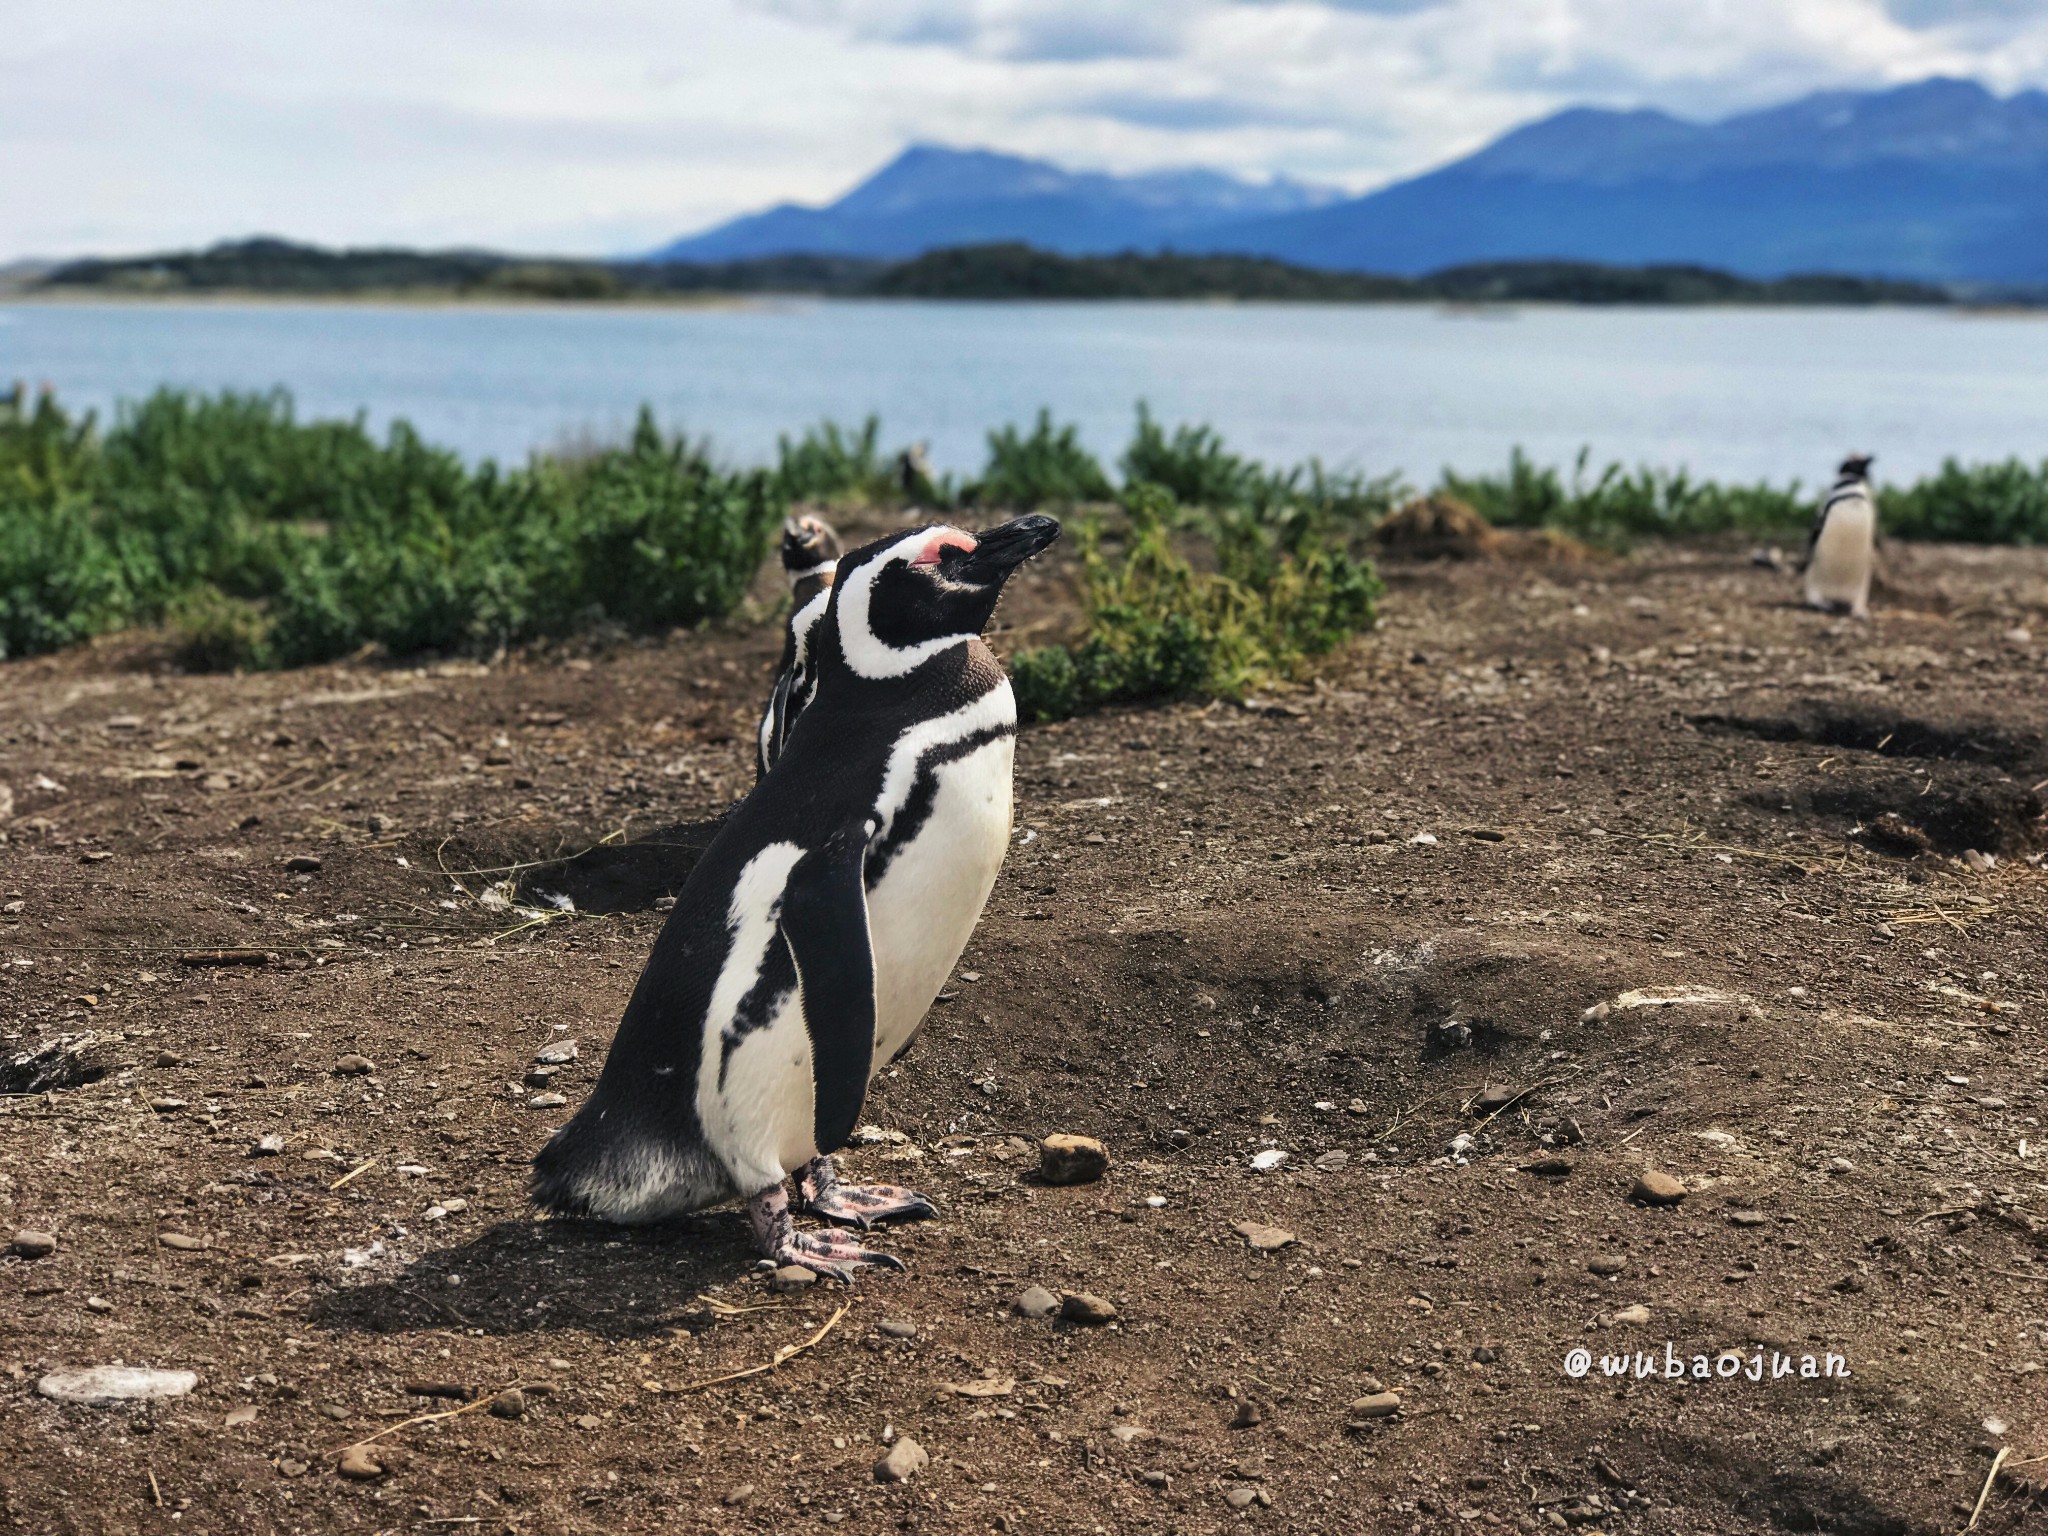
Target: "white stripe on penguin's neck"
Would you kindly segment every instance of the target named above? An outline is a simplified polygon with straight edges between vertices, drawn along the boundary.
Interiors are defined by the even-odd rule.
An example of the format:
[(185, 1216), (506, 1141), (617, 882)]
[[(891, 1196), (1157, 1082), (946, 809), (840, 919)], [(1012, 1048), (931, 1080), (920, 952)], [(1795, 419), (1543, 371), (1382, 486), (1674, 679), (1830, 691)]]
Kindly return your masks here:
[(806, 567), (786, 569), (786, 574), (792, 588), (807, 579), (817, 578), (822, 579), (836, 574), (837, 559), (826, 559)]
[(826, 587), (817, 593), (793, 614), (790, 620), (790, 629), (795, 641), (793, 665), (800, 668), (807, 664), (811, 638), (830, 601), (831, 591)]
[(914, 553), (915, 546), (898, 546), (904, 552), (863, 564), (832, 589), (839, 594), (839, 629), (842, 651), (849, 666), (859, 676), (873, 680), (902, 677), (936, 654), (967, 642), (973, 636), (962, 634), (936, 637), (901, 647), (891, 646), (874, 633), (870, 621), (871, 588), (880, 571), (888, 564), (903, 563), (903, 554)]

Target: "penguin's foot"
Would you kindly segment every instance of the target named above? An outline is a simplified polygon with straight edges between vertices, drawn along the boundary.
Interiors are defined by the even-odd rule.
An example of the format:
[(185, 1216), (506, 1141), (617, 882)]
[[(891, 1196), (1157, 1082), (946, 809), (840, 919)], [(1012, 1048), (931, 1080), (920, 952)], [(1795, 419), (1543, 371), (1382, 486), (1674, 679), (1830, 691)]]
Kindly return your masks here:
[(799, 1200), (803, 1209), (822, 1218), (866, 1229), (890, 1221), (935, 1218), (938, 1209), (928, 1198), (909, 1188), (885, 1185), (843, 1185), (829, 1156), (820, 1156), (805, 1167), (798, 1181)]
[(784, 1188), (778, 1183), (747, 1201), (747, 1208), (759, 1251), (774, 1264), (799, 1266), (851, 1286), (855, 1270), (868, 1266), (904, 1270), (905, 1264), (893, 1255), (865, 1248), (855, 1238), (835, 1232), (807, 1233), (795, 1230)]

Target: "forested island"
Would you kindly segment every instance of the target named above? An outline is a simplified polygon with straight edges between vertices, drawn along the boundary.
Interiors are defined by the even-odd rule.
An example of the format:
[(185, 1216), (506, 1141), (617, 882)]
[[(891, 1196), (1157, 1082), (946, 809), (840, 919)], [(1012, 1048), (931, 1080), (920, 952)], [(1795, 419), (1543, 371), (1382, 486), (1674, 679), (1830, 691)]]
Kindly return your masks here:
[(714, 263), (533, 258), (478, 250), (332, 249), (263, 237), (190, 251), (59, 264), (26, 286), (26, 293), (170, 298), (216, 296), (647, 302), (733, 295), (797, 294), (845, 297), (971, 300), (1165, 300), (1342, 303), (1520, 303), (1668, 305), (1943, 305), (1953, 296), (1938, 285), (1836, 274), (1805, 274), (1761, 281), (1695, 265), (1612, 266), (1566, 261), (1518, 261), (1459, 265), (1416, 278), (1324, 270), (1261, 257), (1130, 252), (1106, 256), (1067, 256), (1016, 243), (961, 246), (895, 262), (841, 256), (793, 254)]

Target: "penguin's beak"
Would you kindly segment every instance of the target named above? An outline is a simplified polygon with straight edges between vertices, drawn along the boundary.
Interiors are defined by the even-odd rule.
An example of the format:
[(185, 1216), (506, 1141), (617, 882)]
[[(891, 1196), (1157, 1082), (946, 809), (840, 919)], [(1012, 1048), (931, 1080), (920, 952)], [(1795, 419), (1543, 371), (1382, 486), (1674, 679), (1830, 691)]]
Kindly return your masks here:
[(975, 535), (976, 546), (944, 561), (946, 575), (953, 580), (981, 584), (1003, 581), (1019, 564), (1045, 549), (1059, 537), (1062, 525), (1054, 518), (1032, 513)]

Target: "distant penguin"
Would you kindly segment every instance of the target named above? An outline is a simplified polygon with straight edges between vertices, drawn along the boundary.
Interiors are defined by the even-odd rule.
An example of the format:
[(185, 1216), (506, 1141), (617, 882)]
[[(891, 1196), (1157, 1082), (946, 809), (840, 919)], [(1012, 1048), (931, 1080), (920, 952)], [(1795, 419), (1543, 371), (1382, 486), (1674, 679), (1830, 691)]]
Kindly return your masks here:
[(824, 613), (823, 595), (833, 582), (841, 547), (835, 531), (818, 516), (807, 514), (786, 520), (779, 556), (791, 588), (793, 608), (785, 632), (784, 652), (757, 731), (757, 781), (767, 773), (801, 707), (807, 686), (801, 672), (808, 634)]
[(1841, 463), (1837, 480), (1823, 500), (1811, 530), (1803, 565), (1805, 601), (1809, 606), (1828, 611), (1847, 611), (1852, 617), (1866, 618), (1876, 552), (1877, 506), (1867, 475), (1872, 456), (1854, 453)]
[(935, 1214), (930, 1202), (907, 1188), (841, 1186), (830, 1158), (857, 1126), (870, 1078), (907, 1045), (976, 925), (1009, 843), (1016, 709), (1008, 679), (980, 636), (1012, 571), (1059, 535), (1054, 519), (1028, 515), (978, 535), (943, 526), (901, 532), (846, 556), (807, 643), (810, 698), (770, 772), (731, 816), (688, 876), (629, 1003), (592, 1096), (535, 1157), (534, 1200), (550, 1212), (643, 1223), (742, 1198), (763, 1256), (844, 1280), (861, 1264), (901, 1265), (841, 1233), (796, 1231), (784, 1180), (798, 1173), (798, 1208), (853, 1225)]

